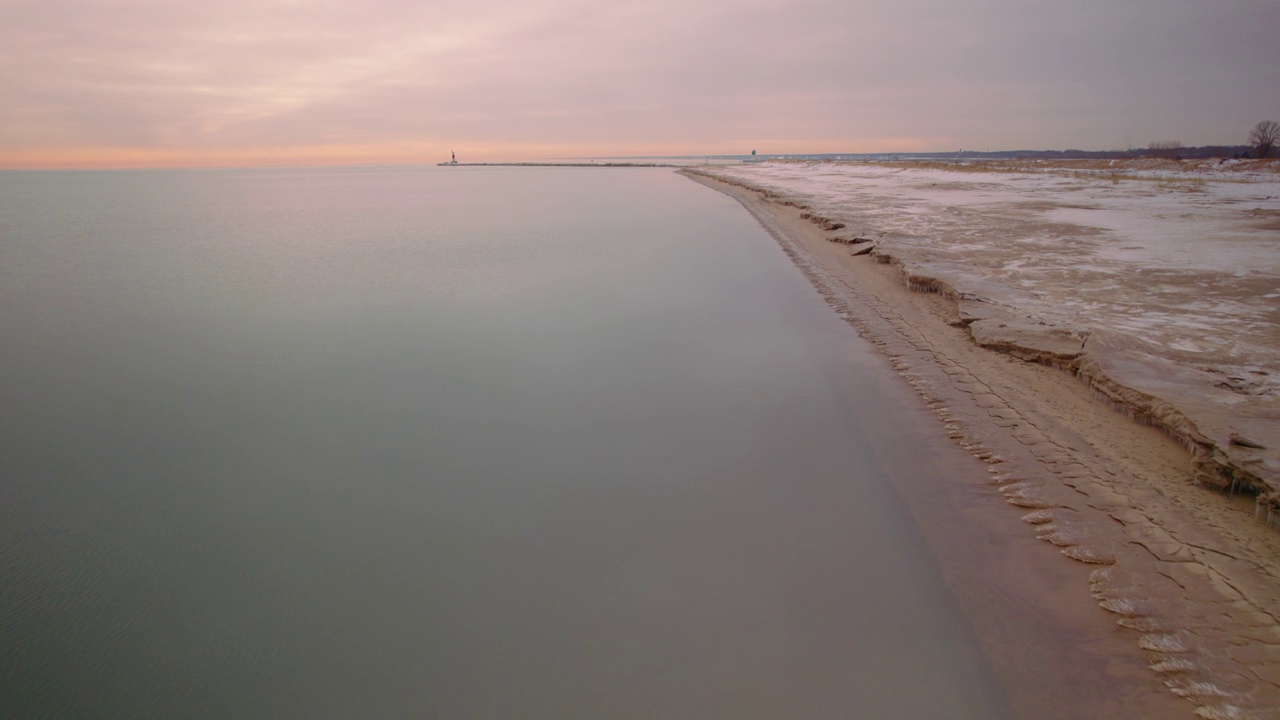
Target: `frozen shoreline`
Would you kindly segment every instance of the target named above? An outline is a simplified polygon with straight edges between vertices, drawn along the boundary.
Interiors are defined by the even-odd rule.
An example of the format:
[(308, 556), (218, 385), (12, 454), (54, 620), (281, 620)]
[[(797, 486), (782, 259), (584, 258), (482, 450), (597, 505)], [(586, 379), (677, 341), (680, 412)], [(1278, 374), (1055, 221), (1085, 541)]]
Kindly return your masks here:
[(872, 255), (897, 267), (911, 288), (939, 293), (956, 304), (956, 322), (967, 326), (977, 344), (1073, 372), (1120, 411), (1167, 432), (1194, 454), (1194, 481), (1213, 488), (1254, 493), (1258, 518), (1280, 527), (1280, 244), (1280, 176), (1272, 166), (1202, 163), (1192, 169), (1167, 161), (1109, 161), (1060, 166), (1036, 164), (944, 168), (855, 164), (789, 164), (709, 169), (711, 176), (763, 192), (772, 199), (800, 207), (836, 241), (873, 241)]
[[(1251, 449), (1228, 444), (1221, 454), (1203, 452), (1201, 444), (1170, 441), (1189, 427), (1163, 427), (1167, 435), (1110, 410), (1098, 396), (1153, 426), (1169, 422), (1189, 406), (1162, 401), (1154, 392), (1137, 392), (1114, 378), (1146, 380), (1168, 391), (1187, 379), (1169, 371), (1174, 359), (1149, 356), (1150, 342), (1131, 334), (1008, 320), (1017, 306), (1007, 300), (981, 303), (954, 256), (949, 267), (913, 245), (904, 230), (879, 230), (851, 199), (867, 191), (838, 192), (815, 178), (833, 166), (781, 166), (774, 173), (792, 176), (790, 187), (759, 167), (686, 170), (685, 174), (737, 199), (769, 230), (837, 312), (881, 350), (941, 419), (952, 438), (988, 465), (995, 497), (1021, 509), (1035, 536), (1060, 548), (1063, 555), (1095, 567), (1088, 592), (1118, 622), (1156, 676), (1177, 695), (1190, 699), (1201, 717), (1273, 717), (1280, 704), (1280, 534), (1250, 519), (1241, 497), (1195, 487), (1187, 450), (1202, 453), (1195, 471), (1206, 485), (1205, 472)], [(878, 220), (926, 215), (937, 210), (908, 196), (895, 203), (881, 197)], [(1268, 437), (1277, 423), (1265, 411), (1275, 398), (1255, 393), (1258, 427), (1249, 438)], [(848, 241), (875, 233), (876, 255), (852, 255)], [(996, 215), (989, 226), (1026, 230), (1025, 218)], [(995, 326), (985, 339), (972, 327), (986, 318)], [(796, 177), (810, 180), (809, 194), (796, 192)], [(1073, 380), (1063, 369), (1082, 373), (1090, 386)], [(1264, 353), (1256, 356), (1264, 369), (1275, 367)], [(875, 189), (881, 180), (863, 177), (857, 181)], [(814, 186), (829, 192), (819, 204)], [(1238, 402), (1221, 414), (1230, 420)], [(1195, 417), (1202, 424), (1211, 405)], [(1083, 353), (1086, 338), (1097, 346)], [(1242, 463), (1252, 471), (1261, 463)]]

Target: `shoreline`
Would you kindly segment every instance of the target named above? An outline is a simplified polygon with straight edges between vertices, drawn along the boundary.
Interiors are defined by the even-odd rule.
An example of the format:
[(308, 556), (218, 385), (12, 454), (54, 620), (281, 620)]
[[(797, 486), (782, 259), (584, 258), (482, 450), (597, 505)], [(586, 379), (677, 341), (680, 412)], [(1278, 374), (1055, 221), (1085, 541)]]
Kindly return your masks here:
[[(836, 234), (826, 236), (828, 241), (854, 246), (853, 251), (893, 266), (909, 289), (941, 295), (951, 307), (951, 323), (968, 330), (973, 342), (983, 347), (1062, 370), (1079, 378), (1099, 397), (1134, 420), (1156, 427), (1187, 448), (1192, 457), (1192, 481), (1203, 487), (1229, 493), (1248, 493), (1255, 499), (1254, 518), (1280, 530), (1280, 441), (1274, 405), (1233, 394), (1234, 380), (1208, 375), (1188, 364), (1149, 354), (1137, 341), (1111, 329), (1068, 327), (1030, 315), (959, 286), (973, 284), (938, 271), (903, 248), (885, 250), (879, 241)], [(700, 175), (762, 194), (763, 199), (803, 210), (802, 216), (828, 233), (843, 229), (845, 224), (816, 212), (805, 202), (742, 179), (690, 169), (686, 176)], [(1011, 172), (1009, 168), (996, 166), (991, 172)], [(964, 170), (969, 174), (985, 172), (980, 168)]]
[[(1110, 379), (1103, 363), (1077, 363), (1068, 337), (1022, 335), (979, 344), (965, 318), (964, 296), (938, 280), (905, 272), (901, 261), (882, 254), (851, 254), (847, 244), (832, 242), (833, 221), (812, 214), (803, 204), (740, 181), (688, 168), (680, 174), (736, 199), (766, 228), (836, 311), (887, 357), (942, 422), (952, 440), (987, 464), (990, 482), (985, 494), (1020, 509), (1027, 534), (1057, 546), (1062, 555), (1092, 567), (1085, 592), (1120, 626), (1130, 649), (1142, 655), (1153, 677), (1190, 702), (1200, 717), (1272, 717), (1280, 703), (1280, 537), (1261, 523), (1251, 522), (1240, 498), (1199, 488), (1188, 480), (1212, 485), (1242, 480), (1227, 453), (1212, 452), (1152, 396), (1132, 392)], [(1080, 369), (1083, 382), (1062, 371)]]

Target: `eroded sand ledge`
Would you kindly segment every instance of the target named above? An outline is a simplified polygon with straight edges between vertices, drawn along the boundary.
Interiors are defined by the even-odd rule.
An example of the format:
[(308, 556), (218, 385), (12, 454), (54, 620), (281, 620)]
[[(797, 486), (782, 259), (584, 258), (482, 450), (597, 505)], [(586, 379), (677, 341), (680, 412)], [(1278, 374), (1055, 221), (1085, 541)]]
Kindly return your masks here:
[[(994, 495), (1028, 511), (1022, 516), (1038, 537), (1060, 547), (1068, 558), (1097, 565), (1091, 589), (1101, 608), (1114, 614), (1173, 692), (1192, 701), (1198, 717), (1280, 717), (1280, 556), (1280, 535), (1249, 518), (1257, 507), (1274, 514), (1278, 489), (1266, 463), (1248, 462), (1263, 450), (1228, 443), (1200, 429), (1190, 413), (1149, 389), (1125, 383), (1131, 361), (1125, 337), (1100, 333), (1086, 335), (1022, 320), (882, 251), (853, 255), (839, 221), (817, 214), (803, 202), (713, 171), (685, 170), (684, 175), (738, 199), (776, 239), (837, 311), (887, 356), (945, 424), (950, 436), (989, 465)], [(1256, 505), (1193, 485), (1192, 478), (1207, 486), (1247, 488), (1257, 493)], [(1149, 366), (1133, 376), (1150, 377)]]

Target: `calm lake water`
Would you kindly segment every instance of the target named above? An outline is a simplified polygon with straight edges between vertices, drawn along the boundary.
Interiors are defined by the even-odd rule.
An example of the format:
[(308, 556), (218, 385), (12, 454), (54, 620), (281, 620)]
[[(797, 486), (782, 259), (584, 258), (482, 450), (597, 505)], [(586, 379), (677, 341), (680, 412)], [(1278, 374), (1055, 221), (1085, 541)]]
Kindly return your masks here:
[(858, 429), (868, 418), (895, 412), (859, 397), (857, 383), (886, 382), (886, 370), (740, 205), (665, 169), (426, 168), (0, 173), (0, 718), (1000, 718), (1005, 703), (921, 540)]

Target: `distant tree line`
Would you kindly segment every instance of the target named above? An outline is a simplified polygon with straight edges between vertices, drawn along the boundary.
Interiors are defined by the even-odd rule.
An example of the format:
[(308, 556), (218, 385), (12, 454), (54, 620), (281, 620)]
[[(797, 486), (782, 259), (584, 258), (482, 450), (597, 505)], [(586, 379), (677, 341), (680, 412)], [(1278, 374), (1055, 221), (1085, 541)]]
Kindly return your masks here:
[(1186, 147), (1176, 141), (1168, 141), (1152, 145), (1173, 145), (1173, 147), (1138, 148), (1119, 150), (1092, 151), (1075, 149), (1057, 150), (960, 151), (927, 153), (884, 153), (858, 154), (838, 153), (807, 155), (787, 154), (787, 158), (819, 160), (841, 159), (858, 160), (899, 160), (1030, 159), (1126, 159), (1158, 156), (1188, 159), (1245, 157), (1250, 155), (1252, 147), (1248, 145)]
[[(867, 161), (921, 160), (1082, 159), (1128, 159), (1148, 157), (1162, 157), (1176, 159), (1191, 159), (1269, 157), (1280, 143), (1280, 123), (1273, 121), (1262, 121), (1250, 131), (1246, 145), (1184, 147), (1179, 140), (1152, 141), (1147, 148), (1132, 148), (1123, 150), (1089, 151), (1076, 149), (1058, 150), (957, 151), (920, 153), (839, 153), (756, 155), (753, 150), (752, 157), (820, 161), (842, 160)], [(719, 159), (742, 159), (747, 156), (713, 156)]]
[(1280, 140), (1280, 123), (1268, 120), (1260, 122), (1251, 129), (1248, 136), (1248, 145), (1237, 148), (1221, 148), (1208, 146), (1200, 148), (1183, 148), (1182, 142), (1174, 140), (1153, 142), (1149, 144), (1146, 154), (1150, 156), (1178, 158), (1198, 158), (1222, 156), (1225, 149), (1237, 150), (1230, 155), (1236, 157), (1246, 157), (1267, 158)]

